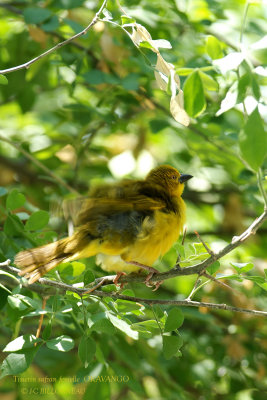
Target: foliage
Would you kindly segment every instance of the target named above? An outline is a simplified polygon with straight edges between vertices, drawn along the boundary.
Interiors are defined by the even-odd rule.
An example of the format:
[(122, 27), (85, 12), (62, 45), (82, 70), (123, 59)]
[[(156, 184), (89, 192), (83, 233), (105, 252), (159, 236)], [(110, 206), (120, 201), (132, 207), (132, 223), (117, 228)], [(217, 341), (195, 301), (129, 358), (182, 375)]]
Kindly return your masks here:
[[(215, 252), (242, 232), (262, 212), (266, 199), (267, 142), (266, 125), (266, 8), (262, 2), (229, 1), (131, 1), (125, 0), (121, 7), (109, 0), (99, 20), (85, 34), (32, 63), (29, 67), (0, 74), (0, 220), (0, 263), (15, 256), (18, 250), (44, 244), (67, 234), (67, 226), (58, 210), (63, 200), (86, 194), (90, 186), (103, 181), (112, 181), (124, 176), (143, 177), (155, 164), (168, 163), (194, 176), (184, 193), (187, 209), (187, 234), (184, 245), (181, 239), (155, 267), (166, 272), (178, 262), (181, 268), (195, 264), (208, 258), (207, 245)], [(113, 284), (104, 286), (107, 297), (92, 295), (82, 297), (71, 291), (65, 292), (38, 285), (40, 291), (25, 287), (25, 280), (2, 267), (0, 271), (1, 341), (2, 355), (0, 392), (27, 399), (40, 394), (43, 399), (73, 398), (118, 399), (197, 399), (264, 400), (267, 394), (266, 359), (267, 328), (263, 318), (221, 310), (141, 304), (112, 297), (113, 292), (144, 298), (182, 300), (191, 293), (193, 300), (232, 305), (239, 308), (266, 309), (267, 272), (266, 255), (267, 238), (265, 222), (254, 237), (207, 268), (208, 273), (229, 285), (228, 289), (205, 277), (195, 286), (196, 276), (182, 276), (166, 280), (157, 292), (153, 292), (143, 284), (131, 283), (121, 290)], [(3, 70), (23, 64), (87, 27), (102, 5), (95, 1), (72, 0), (26, 1), (0, 4), (0, 66)], [(87, 285), (103, 275), (92, 258), (62, 265), (48, 274), (47, 278), (80, 287)], [(44, 318), (40, 338), (36, 333), (40, 317)], [(198, 231), (206, 244), (200, 243), (193, 231)]]

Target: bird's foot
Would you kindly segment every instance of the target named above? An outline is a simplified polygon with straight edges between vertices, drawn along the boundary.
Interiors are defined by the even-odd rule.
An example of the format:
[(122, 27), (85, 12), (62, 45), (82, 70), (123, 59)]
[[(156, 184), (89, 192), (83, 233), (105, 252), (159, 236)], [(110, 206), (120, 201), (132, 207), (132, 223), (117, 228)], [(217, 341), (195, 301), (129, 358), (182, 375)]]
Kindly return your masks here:
[(126, 275), (128, 275), (124, 272), (121, 271), (117, 272), (116, 276), (113, 281), (114, 284), (116, 285), (120, 285), (121, 290), (122, 289), (124, 285), (123, 283), (118, 283), (118, 282), (121, 277), (121, 276)]
[(158, 270), (150, 266), (134, 261), (129, 261), (128, 264), (136, 265), (137, 266), (150, 272), (144, 282), (147, 287), (151, 287), (155, 286), (156, 287), (152, 290), (155, 291), (156, 291), (163, 282), (164, 281), (159, 281), (151, 284), (150, 281), (152, 277), (154, 274), (158, 274), (159, 272)]

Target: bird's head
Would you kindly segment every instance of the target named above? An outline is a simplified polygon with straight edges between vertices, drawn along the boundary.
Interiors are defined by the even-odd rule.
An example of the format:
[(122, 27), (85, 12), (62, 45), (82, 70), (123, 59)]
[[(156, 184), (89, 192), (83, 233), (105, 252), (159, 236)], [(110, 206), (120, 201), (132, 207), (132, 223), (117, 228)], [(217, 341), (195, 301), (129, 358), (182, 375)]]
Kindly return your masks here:
[(184, 183), (193, 177), (191, 175), (183, 174), (179, 173), (179, 171), (173, 167), (168, 165), (162, 165), (155, 168), (150, 171), (146, 179), (147, 181), (155, 183), (163, 187), (172, 196), (176, 196), (178, 197), (182, 195), (184, 188)]

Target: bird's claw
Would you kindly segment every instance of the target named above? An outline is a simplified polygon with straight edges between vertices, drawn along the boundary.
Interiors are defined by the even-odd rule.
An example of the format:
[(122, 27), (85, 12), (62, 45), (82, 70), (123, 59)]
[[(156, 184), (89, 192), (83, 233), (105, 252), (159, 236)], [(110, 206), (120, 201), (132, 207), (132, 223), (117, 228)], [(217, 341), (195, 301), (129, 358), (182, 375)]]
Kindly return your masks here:
[(114, 284), (116, 285), (120, 285), (121, 290), (122, 289), (124, 285), (123, 283), (118, 283), (120, 278), (122, 277), (120, 276), (127, 275), (125, 272), (119, 271), (121, 272), (117, 272), (116, 276), (113, 281)]
[(154, 291), (158, 290), (158, 289), (163, 282), (164, 281), (158, 281), (154, 283), (150, 284), (150, 281), (152, 277), (154, 274), (158, 274), (160, 272), (156, 270), (155, 270), (151, 272), (150, 272), (147, 277), (145, 281), (145, 284), (146, 286), (151, 288), (151, 287), (155, 286), (154, 289), (151, 290)]

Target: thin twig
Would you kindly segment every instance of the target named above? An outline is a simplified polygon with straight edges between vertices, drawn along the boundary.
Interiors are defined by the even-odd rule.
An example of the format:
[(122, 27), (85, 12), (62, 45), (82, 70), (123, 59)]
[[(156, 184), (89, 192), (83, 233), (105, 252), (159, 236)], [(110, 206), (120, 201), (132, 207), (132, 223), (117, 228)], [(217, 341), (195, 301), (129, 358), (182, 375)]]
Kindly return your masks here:
[[(40, 336), (42, 326), (43, 322), (44, 314), (41, 314), (40, 317), (38, 326), (36, 334), (36, 338), (39, 338)], [(46, 303), (48, 298), (49, 297), (45, 296), (43, 297), (42, 306), (42, 310), (45, 310)], [(36, 347), (37, 343), (37, 341), (35, 344)]]
[(198, 289), (201, 282), (200, 275), (199, 275), (195, 282), (195, 283), (190, 293), (187, 297), (186, 300), (191, 300), (192, 297), (196, 291)]
[(87, 33), (88, 30), (94, 25), (95, 25), (98, 20), (100, 15), (105, 7), (108, 0), (104, 0), (99, 10), (95, 15), (93, 19), (87, 27), (80, 32), (69, 38), (59, 43), (33, 59), (23, 64), (10, 68), (2, 70), (0, 70), (0, 74), (5, 74), (16, 71), (22, 69), (29, 68), (31, 64), (35, 63), (35, 62), (44, 57), (50, 54), (63, 46), (64, 46), (81, 36)]
[(214, 257), (214, 252), (209, 248), (205, 242), (201, 237), (197, 231), (193, 232), (195, 233), (199, 240), (203, 245), (209, 255), (214, 258), (215, 256)]
[(211, 275), (204, 271), (202, 274), (204, 276), (210, 280), (220, 285), (229, 290), (233, 291), (235, 290), (228, 285), (223, 282), (220, 281)]
[(63, 179), (58, 176), (52, 171), (35, 158), (28, 152), (19, 144), (8, 139), (0, 135), (0, 140), (7, 143), (18, 150), (20, 152), (34, 164), (39, 168), (43, 170), (46, 174), (50, 176), (57, 182), (62, 186), (66, 188), (67, 190), (71, 192), (79, 195), (79, 192), (78, 192), (66, 183)]

